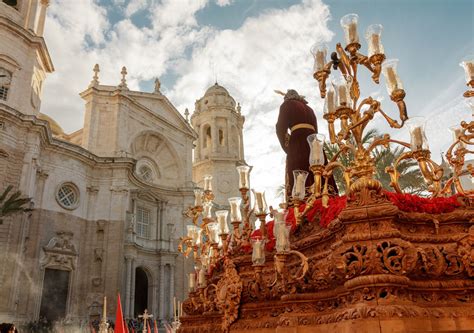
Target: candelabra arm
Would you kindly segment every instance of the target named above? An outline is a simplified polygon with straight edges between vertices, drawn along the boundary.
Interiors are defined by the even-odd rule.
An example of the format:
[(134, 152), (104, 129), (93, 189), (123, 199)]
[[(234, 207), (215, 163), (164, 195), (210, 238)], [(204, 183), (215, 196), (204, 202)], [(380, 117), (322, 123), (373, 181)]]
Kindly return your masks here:
[(391, 179), (390, 186), (398, 193), (403, 193), (399, 185), (399, 179), (400, 175), (397, 169), (398, 166), (401, 161), (407, 159), (413, 158), (413, 152), (411, 151), (407, 151), (409, 152), (402, 153), (395, 161), (392, 166), (390, 166), (386, 167), (385, 172), (389, 174)]
[(347, 55), (342, 47), (340, 43), (337, 43), (336, 48), (336, 50), (340, 57), (339, 68), (344, 67), (344, 69), (340, 71), (345, 75), (349, 75), (354, 78), (353, 72), (352, 74), (352, 69), (349, 57)]
[(382, 145), (383, 146), (388, 149), (388, 145), (390, 141), (390, 136), (389, 134), (385, 134), (381, 137), (377, 138), (374, 139), (367, 149), (368, 152), (370, 152), (378, 146)]
[[(180, 241), (178, 245), (178, 252), (179, 252), (183, 253), (186, 258), (187, 258), (193, 249), (191, 245), (192, 245), (192, 238), (190, 237), (180, 237)], [(184, 250), (184, 245), (186, 248), (186, 250)]]

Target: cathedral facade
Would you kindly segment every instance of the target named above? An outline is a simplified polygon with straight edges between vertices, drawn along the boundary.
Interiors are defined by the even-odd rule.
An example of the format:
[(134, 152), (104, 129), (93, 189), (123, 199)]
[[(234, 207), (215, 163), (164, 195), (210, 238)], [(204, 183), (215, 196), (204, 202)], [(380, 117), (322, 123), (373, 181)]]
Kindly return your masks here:
[[(133, 318), (146, 309), (158, 319), (168, 320), (172, 315), (173, 297), (183, 300), (187, 292), (187, 276), (193, 265), (177, 254), (177, 243), (190, 222), (183, 213), (194, 201), (193, 189), (201, 183), (204, 174), (213, 174), (221, 202), (239, 189), (235, 166), (244, 163), (242, 135), (243, 118), (234, 100), (222, 86), (209, 88), (192, 117), (194, 128), (162, 93), (158, 81), (153, 92), (132, 91), (127, 87), (126, 68), (122, 68), (122, 81), (116, 85), (100, 84), (100, 67), (96, 65), (91, 83), (80, 95), (85, 103), (84, 127), (69, 135), (51, 118), (40, 112), (42, 87), (47, 74), (55, 70), (42, 36), (48, 0), (1, 0), (0, 5), (0, 192), (10, 185), (32, 199), (32, 211), (6, 218), (0, 226), (0, 320), (29, 321), (44, 317), (52, 320), (63, 318), (82, 320), (98, 319), (106, 295), (108, 299), (108, 316), (114, 318), (116, 294), (120, 293), (125, 318)], [(205, 109), (214, 102), (215, 108)], [(195, 145), (195, 162), (192, 156)]]

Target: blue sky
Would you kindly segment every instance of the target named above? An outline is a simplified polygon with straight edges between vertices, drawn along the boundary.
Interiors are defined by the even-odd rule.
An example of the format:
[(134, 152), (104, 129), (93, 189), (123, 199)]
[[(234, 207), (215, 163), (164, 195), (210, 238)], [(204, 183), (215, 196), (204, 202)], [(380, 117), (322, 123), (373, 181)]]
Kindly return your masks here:
[[(427, 133), (434, 156), (439, 156), (452, 138), (445, 128), (470, 115), (461, 98), (465, 89), (463, 71), (458, 64), (463, 57), (474, 52), (474, 1), (470, 0), (364, 0), (310, 0), (298, 1), (276, 0), (79, 0), (54, 0), (49, 7), (45, 36), (56, 70), (46, 81), (42, 112), (52, 115), (68, 133), (82, 127), (84, 107), (78, 93), (86, 88), (92, 77), (92, 68), (96, 62), (101, 66), (100, 81), (104, 84), (119, 84), (121, 66), (127, 66), (129, 88), (151, 92), (155, 76), (159, 77), (165, 94), (183, 114), (185, 108), (194, 111), (194, 103), (216, 79), (242, 104), (242, 111), (246, 118), (244, 141), (248, 163), (254, 166), (253, 181), (255, 186), (272, 194), (277, 186), (283, 182), (284, 157), (274, 133), (274, 127), (281, 99), (272, 90), (294, 88), (307, 97), (316, 112), (322, 133), (327, 131), (321, 113), (323, 102), (318, 96), (312, 74), (312, 61), (309, 49), (315, 41), (326, 41), (332, 50), (336, 42), (343, 41), (339, 18), (348, 13), (359, 13), (359, 36), (363, 36), (368, 24), (379, 23), (384, 26), (382, 39), (387, 57), (400, 59), (399, 72), (407, 94), (406, 101), (410, 116), (421, 115), (429, 117)], [(370, 94), (382, 99), (384, 110), (393, 116), (397, 114), (396, 107), (389, 101), (383, 81), (379, 86), (372, 84), (367, 73), (360, 76), (363, 97)], [(372, 124), (383, 132), (389, 131), (393, 136), (408, 139), (407, 131), (390, 131), (379, 116)], [(273, 165), (278, 177), (268, 172), (269, 165)], [(363, 40), (362, 53), (367, 51)]]

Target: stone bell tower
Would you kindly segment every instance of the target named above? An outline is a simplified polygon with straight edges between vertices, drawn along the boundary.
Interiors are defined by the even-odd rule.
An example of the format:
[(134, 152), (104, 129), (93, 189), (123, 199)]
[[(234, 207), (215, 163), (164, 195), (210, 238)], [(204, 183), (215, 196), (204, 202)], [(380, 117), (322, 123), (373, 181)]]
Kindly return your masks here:
[(0, 0), (0, 102), (5, 104), (25, 114), (37, 115), (39, 111), (43, 82), (47, 73), (53, 72), (54, 68), (43, 37), (46, 13), (49, 0)]
[(191, 117), (191, 123), (198, 135), (194, 151), (193, 170), (193, 181), (203, 188), (203, 177), (208, 174), (213, 176), (213, 191), (215, 195), (215, 202), (220, 205), (228, 205), (227, 198), (235, 196), (240, 196), (236, 166), (245, 165), (243, 139), (243, 126), (245, 118), (241, 114), (240, 104), (236, 103), (227, 90), (216, 83), (208, 88), (204, 96), (195, 102), (195, 110)]

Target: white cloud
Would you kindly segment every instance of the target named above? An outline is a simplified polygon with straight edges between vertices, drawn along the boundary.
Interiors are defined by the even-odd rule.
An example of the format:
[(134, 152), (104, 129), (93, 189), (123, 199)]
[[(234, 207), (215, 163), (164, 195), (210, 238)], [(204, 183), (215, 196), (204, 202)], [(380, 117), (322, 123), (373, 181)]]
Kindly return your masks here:
[(217, 5), (222, 7), (231, 5), (234, 1), (232, 0), (216, 0), (216, 3)]

